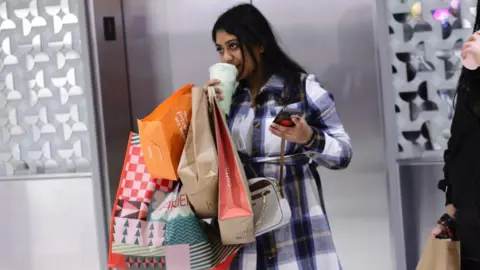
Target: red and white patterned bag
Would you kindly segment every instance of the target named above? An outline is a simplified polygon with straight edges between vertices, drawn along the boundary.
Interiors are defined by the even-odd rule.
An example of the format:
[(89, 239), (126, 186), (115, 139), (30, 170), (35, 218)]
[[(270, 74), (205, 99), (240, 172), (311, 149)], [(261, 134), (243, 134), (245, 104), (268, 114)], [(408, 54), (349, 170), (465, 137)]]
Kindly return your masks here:
[[(123, 169), (111, 218), (109, 258), (109, 268), (126, 268), (126, 256), (112, 253), (112, 242), (122, 242), (134, 244), (134, 243), (143, 239), (135, 235), (123, 235), (123, 232), (115, 232), (115, 224), (120, 222), (136, 224), (140, 222), (146, 224), (141, 229), (152, 229), (158, 233), (164, 229), (160, 224), (147, 224), (147, 218), (148, 210), (154, 194), (160, 192), (168, 193), (174, 190), (174, 181), (154, 178), (148, 173), (138, 134), (130, 133), (129, 141), (125, 158)], [(149, 241), (149, 239), (142, 240)], [(162, 243), (155, 243), (158, 245)]]

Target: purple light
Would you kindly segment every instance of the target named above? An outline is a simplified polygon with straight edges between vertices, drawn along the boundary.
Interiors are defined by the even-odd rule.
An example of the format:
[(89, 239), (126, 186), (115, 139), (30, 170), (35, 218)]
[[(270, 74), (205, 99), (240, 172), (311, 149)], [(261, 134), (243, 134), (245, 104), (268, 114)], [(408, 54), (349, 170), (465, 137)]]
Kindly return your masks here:
[(450, 13), (448, 9), (438, 9), (434, 11), (433, 16), (435, 20), (442, 21), (447, 20), (450, 15)]

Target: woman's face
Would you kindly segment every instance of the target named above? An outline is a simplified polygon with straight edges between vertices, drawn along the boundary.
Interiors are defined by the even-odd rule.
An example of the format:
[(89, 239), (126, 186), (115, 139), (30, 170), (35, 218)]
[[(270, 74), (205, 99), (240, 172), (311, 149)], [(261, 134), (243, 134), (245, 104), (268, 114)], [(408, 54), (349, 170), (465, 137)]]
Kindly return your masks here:
[[(246, 78), (251, 76), (257, 69), (255, 62), (251, 55), (247, 51), (245, 47), (241, 48), (237, 37), (226, 32), (221, 30), (216, 32), (216, 49), (220, 56), (221, 62), (230, 64), (234, 65), (241, 74), (238, 75), (238, 80), (242, 80)], [(260, 64), (260, 49), (254, 48), (253, 53), (257, 60), (256, 62)], [(243, 51), (243, 58), (242, 55), (242, 49)]]

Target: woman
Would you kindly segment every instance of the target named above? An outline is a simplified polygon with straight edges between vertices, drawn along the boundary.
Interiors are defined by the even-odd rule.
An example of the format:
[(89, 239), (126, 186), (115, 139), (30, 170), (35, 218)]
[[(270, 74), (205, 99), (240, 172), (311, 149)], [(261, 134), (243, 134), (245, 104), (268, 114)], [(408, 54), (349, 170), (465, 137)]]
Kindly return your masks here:
[[(212, 30), (212, 37), (222, 62), (235, 65), (239, 72), (238, 79), (239, 85), (234, 94), (231, 108), (228, 117), (228, 124), (244, 165), (248, 178), (261, 177), (270, 177), (278, 179), (280, 168), (278, 163), (261, 163), (263, 157), (278, 157), (280, 153), (281, 136), (285, 135), (287, 140), (286, 151), (291, 165), (287, 166), (284, 181), (284, 190), (292, 211), (291, 223), (271, 233), (258, 237), (256, 243), (246, 245), (237, 256), (230, 269), (309, 269), (334, 270), (341, 269), (332, 238), (328, 221), (324, 208), (320, 181), (316, 168), (317, 164), (333, 169), (342, 169), (348, 166), (352, 155), (350, 140), (342, 125), (331, 94), (322, 88), (313, 75), (306, 75), (304, 69), (286, 55), (279, 46), (266, 18), (251, 4), (241, 4), (230, 9), (219, 17)], [(285, 106), (300, 109), (305, 113), (305, 117), (295, 116), (291, 118), (296, 127), (286, 128), (272, 123), (276, 115)], [(210, 81), (205, 87), (217, 85), (218, 81)], [(217, 97), (222, 100), (221, 90), (217, 89)]]
[[(451, 128), (451, 136), (448, 143), (448, 148), (444, 154), (444, 179), (437, 185), (446, 193), (446, 214), (441, 217), (436, 228), (432, 232), (434, 236), (447, 237), (456, 237), (461, 243), (461, 270), (480, 269), (480, 157), (480, 69), (470, 70), (463, 68), (458, 84), (454, 117)], [(480, 28), (480, 1), (478, 1), (476, 19), (474, 27), (474, 33), (462, 47), (461, 57), (465, 59), (469, 54), (475, 57), (480, 64)]]

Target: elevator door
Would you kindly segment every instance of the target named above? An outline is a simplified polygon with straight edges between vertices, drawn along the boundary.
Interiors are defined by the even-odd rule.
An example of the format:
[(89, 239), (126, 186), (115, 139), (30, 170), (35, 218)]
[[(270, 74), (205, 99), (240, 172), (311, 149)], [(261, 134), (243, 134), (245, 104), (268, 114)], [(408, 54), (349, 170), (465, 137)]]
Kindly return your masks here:
[(123, 5), (129, 80), (131, 97), (132, 113), (133, 120), (144, 117), (156, 106), (169, 96), (177, 89), (188, 83), (194, 83), (199, 86), (204, 84), (208, 79), (208, 67), (219, 60), (211, 36), (211, 30), (216, 20), (221, 13), (236, 4), (249, 1), (227, 0), (212, 0), (206, 1), (184, 0), (180, 1), (136, 0), (124, 0)]

